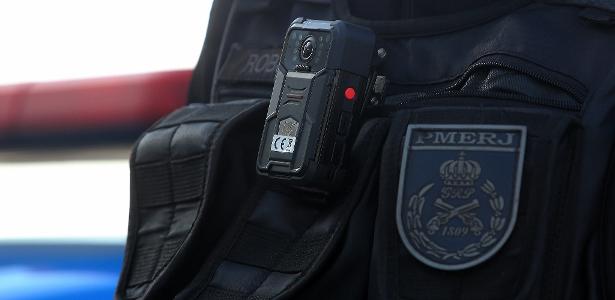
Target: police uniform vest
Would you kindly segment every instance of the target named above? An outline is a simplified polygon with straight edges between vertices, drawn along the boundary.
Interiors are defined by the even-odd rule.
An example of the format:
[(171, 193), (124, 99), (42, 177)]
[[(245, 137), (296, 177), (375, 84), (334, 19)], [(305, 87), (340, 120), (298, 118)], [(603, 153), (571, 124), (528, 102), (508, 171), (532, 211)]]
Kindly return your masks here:
[[(615, 5), (608, 1), (559, 0), (470, 1), (216, 0), (213, 4), (206, 41), (190, 87), (189, 104), (158, 121), (137, 140), (131, 158), (131, 193), (130, 218), (124, 264), (115, 297), (122, 299), (615, 299), (615, 121)], [(388, 55), (380, 70), (389, 81), (384, 102), (365, 111), (359, 131), (350, 151), (349, 174), (331, 194), (305, 190), (257, 175), (255, 165), (261, 133), (284, 35), (291, 21), (298, 17), (326, 20), (339, 19), (371, 28), (378, 36)]]

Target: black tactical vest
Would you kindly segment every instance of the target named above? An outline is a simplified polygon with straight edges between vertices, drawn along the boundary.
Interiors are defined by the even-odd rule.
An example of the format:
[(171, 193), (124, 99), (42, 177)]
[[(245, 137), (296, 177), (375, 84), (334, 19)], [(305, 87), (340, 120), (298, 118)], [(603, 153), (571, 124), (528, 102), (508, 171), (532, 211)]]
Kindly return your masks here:
[[(194, 73), (188, 106), (171, 113), (147, 130), (136, 143), (131, 159), (131, 192), (130, 219), (124, 266), (116, 295), (120, 299), (615, 299), (615, 54), (615, 4), (610, 1), (564, 0), (560, 1), (494, 0), (467, 1), (269, 0), (215, 0), (203, 51)], [(326, 194), (303, 190), (257, 175), (255, 164), (264, 119), (285, 32), (296, 17), (327, 20), (340, 19), (374, 29), (388, 55), (381, 71), (389, 80), (385, 102), (365, 110), (358, 135), (350, 152), (349, 174), (334, 192)]]

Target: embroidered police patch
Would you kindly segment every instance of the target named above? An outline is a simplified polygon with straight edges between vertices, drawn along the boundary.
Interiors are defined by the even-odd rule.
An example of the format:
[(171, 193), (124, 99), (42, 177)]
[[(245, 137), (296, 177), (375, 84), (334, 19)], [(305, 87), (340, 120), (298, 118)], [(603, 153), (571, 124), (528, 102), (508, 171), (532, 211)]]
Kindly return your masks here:
[(405, 140), (399, 184), (396, 215), (398, 231), (405, 246), (414, 257), (432, 267), (444, 270), (461, 270), (480, 264), (495, 254), (504, 244), (512, 232), (516, 219), (525, 148), (526, 130), (525, 126), (491, 125), (422, 125), (408, 125)]

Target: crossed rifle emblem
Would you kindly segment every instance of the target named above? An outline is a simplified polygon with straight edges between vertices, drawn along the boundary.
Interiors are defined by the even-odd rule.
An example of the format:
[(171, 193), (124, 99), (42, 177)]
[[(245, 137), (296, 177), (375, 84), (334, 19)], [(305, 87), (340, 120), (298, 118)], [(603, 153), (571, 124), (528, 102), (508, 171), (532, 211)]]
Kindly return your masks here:
[(445, 226), (452, 218), (458, 218), (462, 221), (464, 225), (468, 226), (475, 235), (480, 235), (483, 228), (483, 225), (480, 219), (472, 211), (480, 207), (479, 201), (476, 199), (469, 203), (456, 207), (445, 202), (439, 198), (434, 202), (434, 206), (442, 210), (432, 218), (431, 218), (427, 225), (428, 229), (428, 233), (432, 235), (439, 230), (441, 226)]

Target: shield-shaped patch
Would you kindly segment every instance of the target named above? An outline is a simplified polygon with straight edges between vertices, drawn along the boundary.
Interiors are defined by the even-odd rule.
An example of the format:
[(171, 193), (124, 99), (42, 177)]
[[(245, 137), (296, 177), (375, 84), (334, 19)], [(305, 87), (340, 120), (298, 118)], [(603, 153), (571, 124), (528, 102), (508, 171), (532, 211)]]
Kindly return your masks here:
[(461, 270), (477, 265), (493, 256), (504, 244), (514, 229), (518, 205), (525, 147), (526, 131), (525, 126), (499, 125), (444, 125), (423, 124), (408, 126), (405, 138), (399, 184), (396, 215), (398, 231), (405, 246), (415, 258), (432, 267), (444, 270)]

